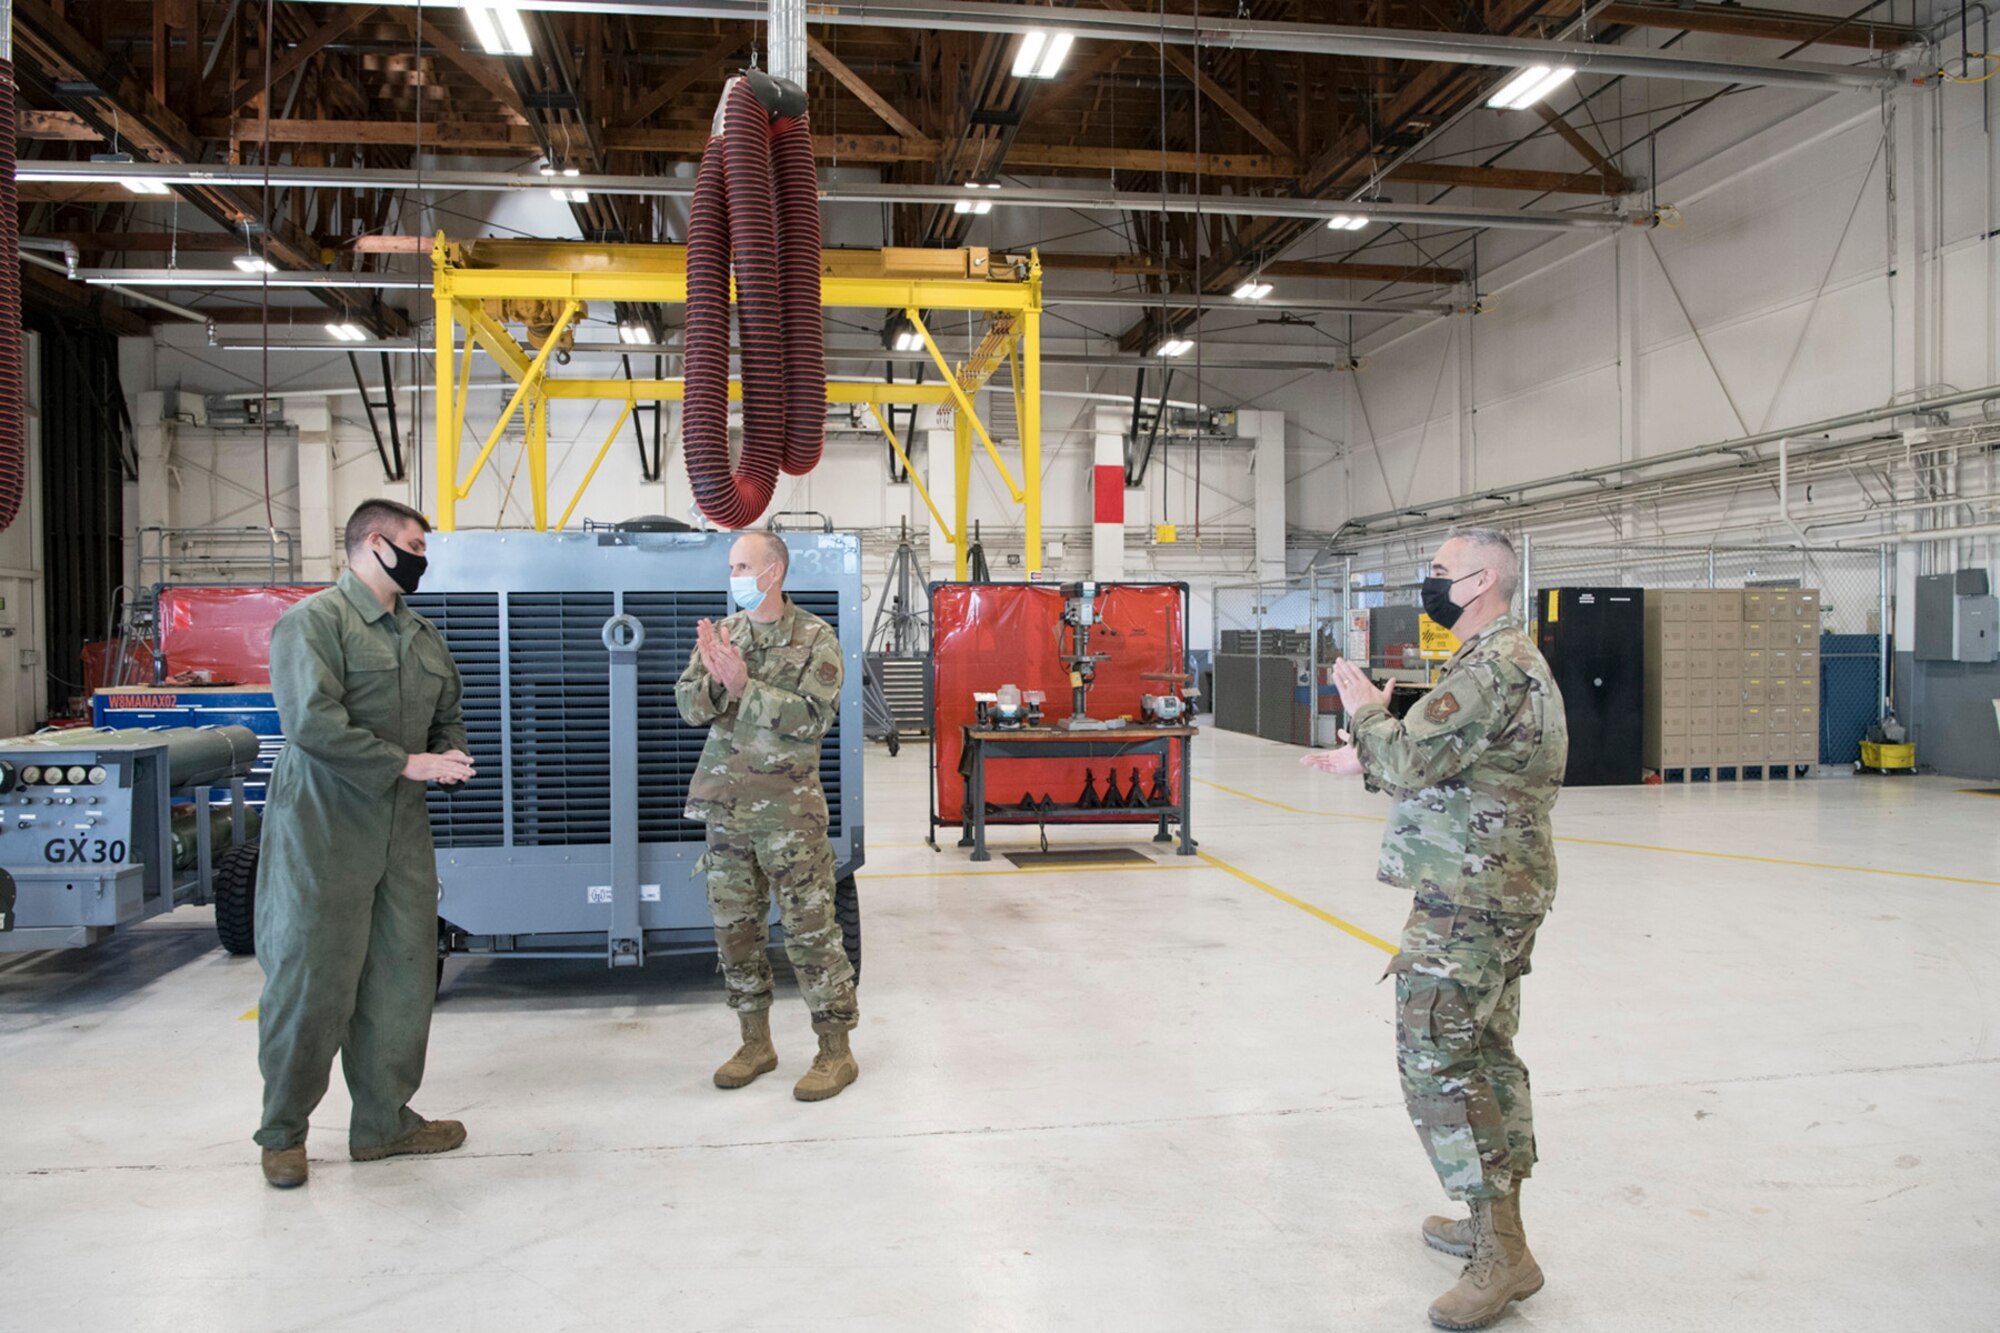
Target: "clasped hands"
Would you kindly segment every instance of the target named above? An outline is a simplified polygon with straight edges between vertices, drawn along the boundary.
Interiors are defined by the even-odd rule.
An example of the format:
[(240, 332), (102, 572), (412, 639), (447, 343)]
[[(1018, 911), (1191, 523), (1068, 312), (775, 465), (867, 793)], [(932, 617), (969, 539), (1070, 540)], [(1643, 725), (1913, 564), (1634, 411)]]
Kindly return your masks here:
[[(1333, 670), (1334, 682), (1339, 692), (1344, 710), (1350, 719), (1366, 704), (1387, 704), (1389, 691), (1374, 685), (1363, 670), (1344, 657), (1335, 663)], [(1362, 772), (1360, 758), (1349, 731), (1343, 729), (1337, 732), (1340, 748), (1310, 751), (1300, 759), (1302, 767), (1342, 776), (1359, 776)]]
[(406, 779), (422, 782), (434, 781), (446, 786), (453, 786), (470, 780), (477, 775), (472, 758), (462, 750), (454, 749), (441, 753), (410, 754), (401, 775)]
[(748, 684), (748, 669), (740, 650), (732, 643), (726, 624), (718, 624), (703, 618), (697, 625), (698, 650), (709, 674), (722, 683), (730, 697), (739, 698)]

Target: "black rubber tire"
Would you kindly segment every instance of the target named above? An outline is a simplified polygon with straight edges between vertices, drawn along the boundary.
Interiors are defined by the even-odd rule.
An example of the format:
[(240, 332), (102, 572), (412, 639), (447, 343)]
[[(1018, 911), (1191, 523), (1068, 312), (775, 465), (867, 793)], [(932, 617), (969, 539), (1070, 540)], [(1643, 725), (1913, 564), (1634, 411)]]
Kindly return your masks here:
[(853, 971), (855, 984), (859, 984), (862, 968), (862, 937), (857, 885), (851, 876), (837, 880), (835, 896), (835, 914), (842, 931), (843, 945)]
[(255, 841), (223, 851), (213, 864), (210, 894), (214, 904), (217, 935), (226, 952), (237, 956), (254, 956), (256, 950), (255, 933), (255, 902), (261, 845)]

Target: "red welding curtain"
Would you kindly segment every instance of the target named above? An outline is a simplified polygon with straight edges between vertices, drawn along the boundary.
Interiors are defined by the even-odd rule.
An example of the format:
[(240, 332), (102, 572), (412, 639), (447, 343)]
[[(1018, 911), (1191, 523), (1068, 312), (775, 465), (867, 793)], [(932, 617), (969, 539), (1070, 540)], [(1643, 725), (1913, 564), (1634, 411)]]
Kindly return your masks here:
[(159, 596), (158, 631), (168, 676), (190, 671), (207, 672), (216, 684), (260, 684), (269, 682), (270, 635), (278, 618), (293, 605), (322, 589), (312, 586), (216, 587), (181, 586), (164, 588)]
[[(1065, 636), (1061, 622), (1065, 599), (1058, 586), (1034, 584), (939, 584), (932, 587), (931, 607), (934, 666), (934, 732), (936, 752), (936, 812), (940, 823), (955, 824), (963, 820), (962, 728), (977, 720), (973, 693), (991, 693), (1007, 682), (1046, 693), (1045, 718), (1052, 722), (1072, 714), (1072, 691), (1060, 658)], [(1169, 692), (1169, 685), (1141, 679), (1142, 674), (1186, 670), (1184, 613), (1186, 593), (1182, 584), (1099, 584), (1099, 608), (1104, 623), (1091, 631), (1091, 651), (1110, 655), (1099, 666), (1087, 703), (1093, 718), (1139, 717), (1141, 694)], [(1008, 806), (1049, 793), (1057, 804), (1073, 802), (1082, 789), (1086, 769), (1095, 769), (1097, 790), (1103, 790), (1108, 761), (1003, 759), (988, 762), (986, 795), (990, 803)], [(1157, 760), (1150, 756), (1121, 761), (1118, 784), (1123, 790), (1135, 765), (1149, 787)], [(1168, 780), (1176, 795), (1181, 781), (1177, 759)]]

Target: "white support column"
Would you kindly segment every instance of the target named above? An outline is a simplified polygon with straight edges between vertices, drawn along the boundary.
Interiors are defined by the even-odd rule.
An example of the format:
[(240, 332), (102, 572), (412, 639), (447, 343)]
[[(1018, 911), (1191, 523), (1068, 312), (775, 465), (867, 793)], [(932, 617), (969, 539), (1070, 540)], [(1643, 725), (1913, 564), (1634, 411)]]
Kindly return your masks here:
[(1122, 410), (1097, 408), (1094, 415), (1094, 441), (1092, 491), (1092, 579), (1102, 582), (1123, 580), (1126, 573), (1126, 551), (1127, 492), (1124, 484), (1125, 432), (1128, 415)]
[[(1640, 229), (1628, 227), (1621, 229), (1614, 244), (1616, 333), (1617, 339), (1617, 381), (1619, 400), (1619, 458), (1622, 463), (1637, 459), (1642, 453), (1640, 383), (1636, 333), (1640, 315), (1639, 297), (1647, 237)], [(1619, 522), (1626, 537), (1633, 534), (1635, 527), (1629, 506), (1621, 511)]]
[(1475, 358), (1475, 332), (1477, 316), (1468, 314), (1450, 320), (1456, 366), (1455, 406), (1458, 443), (1458, 491), (1463, 494), (1478, 487)]
[[(177, 428), (177, 423), (165, 419), (164, 395), (155, 389), (137, 393), (133, 424), (138, 476), (134, 506), (135, 529), (171, 527), (171, 500), (169, 488), (169, 470)], [(134, 582), (139, 578), (135, 566)]]
[(333, 428), (330, 410), (322, 400), (290, 406), (288, 413), (297, 429), (298, 487), (300, 522), (300, 576), (307, 582), (331, 582), (337, 574), (334, 552), (336, 548), (332, 458), (333, 454)]
[(1286, 534), (1287, 530), (1285, 414), (1278, 411), (1246, 411), (1238, 413), (1238, 432), (1255, 441), (1252, 461), (1257, 578), (1261, 581), (1282, 582), (1286, 576)]
[[(951, 522), (956, 501), (954, 458), (954, 435), (952, 429), (933, 426), (921, 432), (925, 456), (920, 462), (913, 458), (925, 471), (925, 484), (940, 513)], [(924, 526), (929, 535), (928, 543), (929, 563), (939, 578), (949, 578), (955, 566), (955, 551), (952, 544), (924, 510)]]

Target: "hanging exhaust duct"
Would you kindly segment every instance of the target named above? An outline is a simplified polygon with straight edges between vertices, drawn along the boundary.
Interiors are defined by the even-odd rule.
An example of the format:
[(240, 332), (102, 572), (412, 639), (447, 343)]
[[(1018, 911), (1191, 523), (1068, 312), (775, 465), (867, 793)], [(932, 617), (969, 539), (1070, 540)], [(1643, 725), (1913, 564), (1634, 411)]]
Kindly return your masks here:
[(10, 0), (0, 0), (0, 532), (9, 528), (18, 516), (26, 490), (25, 368), (17, 189), (15, 181), (16, 83), (12, 61), (12, 8)]

